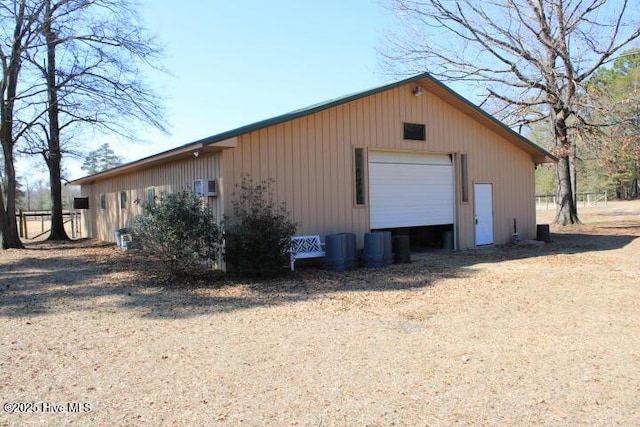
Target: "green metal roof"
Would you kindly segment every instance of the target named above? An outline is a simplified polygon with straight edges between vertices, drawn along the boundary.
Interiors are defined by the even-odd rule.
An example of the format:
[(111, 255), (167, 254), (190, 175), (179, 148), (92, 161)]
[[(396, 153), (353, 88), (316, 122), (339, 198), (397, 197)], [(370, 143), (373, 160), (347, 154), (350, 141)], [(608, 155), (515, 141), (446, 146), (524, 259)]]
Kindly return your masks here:
[(556, 157), (528, 139), (515, 131), (438, 80), (426, 72), (396, 82), (359, 92), (316, 104), (278, 116), (247, 125), (196, 141), (193, 143), (200, 143), (204, 145), (208, 145), (244, 134), (306, 116), (353, 101), (383, 92), (410, 83), (426, 79), (441, 89), (473, 109), (489, 120), (503, 129), (516, 138), (538, 151), (544, 156), (552, 160), (557, 161)]
[(344, 96), (312, 105), (298, 110), (247, 125), (228, 131), (202, 139), (194, 142), (206, 145), (213, 144), (220, 141), (275, 125), (306, 116), (337, 106), (404, 85), (405, 84), (425, 78), (429, 74), (425, 73), (382, 86)]
[(344, 104), (386, 91), (413, 82), (425, 80), (442, 92), (456, 100), (465, 107), (496, 126), (509, 136), (525, 146), (532, 148), (543, 157), (553, 161), (559, 160), (553, 155), (518, 133), (435, 78), (430, 73), (426, 72), (399, 81), (316, 104), (278, 116), (243, 126), (198, 140), (180, 146), (115, 168), (89, 177), (81, 178), (71, 182), (71, 184), (81, 184), (93, 180), (100, 179), (100, 175), (119, 169), (125, 169), (130, 166), (149, 161), (161, 156), (165, 158), (175, 152), (180, 152), (191, 146), (204, 146), (213, 145), (219, 142), (268, 127), (310, 115)]

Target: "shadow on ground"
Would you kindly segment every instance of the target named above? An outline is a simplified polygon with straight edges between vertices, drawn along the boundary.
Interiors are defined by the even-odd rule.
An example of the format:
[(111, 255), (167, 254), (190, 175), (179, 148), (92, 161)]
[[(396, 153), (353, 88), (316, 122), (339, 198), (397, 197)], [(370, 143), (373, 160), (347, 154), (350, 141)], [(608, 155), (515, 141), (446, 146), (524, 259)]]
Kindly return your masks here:
[(475, 273), (468, 268), (481, 263), (496, 263), (511, 260), (613, 250), (625, 247), (640, 235), (640, 224), (634, 223), (618, 228), (615, 223), (589, 230), (589, 234), (571, 233), (552, 234), (552, 243), (542, 247), (502, 246), (458, 252), (433, 252), (414, 254), (412, 264), (394, 265), (379, 269), (359, 269), (341, 273), (326, 271), (316, 267), (300, 268), (277, 279), (262, 281), (250, 281), (217, 272), (190, 283), (177, 285), (166, 278), (162, 264), (136, 254), (119, 251), (112, 246), (88, 240), (57, 245), (49, 244), (30, 244), (24, 251), (12, 252), (13, 256), (0, 261), (0, 317), (24, 317), (39, 316), (67, 311), (116, 311), (127, 310), (146, 318), (182, 318), (228, 312), (256, 307), (302, 302), (332, 293), (401, 291), (429, 287), (441, 279), (467, 277)]

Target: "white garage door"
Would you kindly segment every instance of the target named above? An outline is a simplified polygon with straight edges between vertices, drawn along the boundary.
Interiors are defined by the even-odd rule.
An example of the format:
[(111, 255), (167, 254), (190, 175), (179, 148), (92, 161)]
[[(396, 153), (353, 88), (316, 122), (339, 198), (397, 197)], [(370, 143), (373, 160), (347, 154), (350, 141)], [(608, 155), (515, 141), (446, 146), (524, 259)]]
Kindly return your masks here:
[(369, 185), (371, 224), (371, 229), (450, 224), (454, 224), (454, 178), (452, 161), (449, 155), (416, 154), (383, 152), (369, 152)]

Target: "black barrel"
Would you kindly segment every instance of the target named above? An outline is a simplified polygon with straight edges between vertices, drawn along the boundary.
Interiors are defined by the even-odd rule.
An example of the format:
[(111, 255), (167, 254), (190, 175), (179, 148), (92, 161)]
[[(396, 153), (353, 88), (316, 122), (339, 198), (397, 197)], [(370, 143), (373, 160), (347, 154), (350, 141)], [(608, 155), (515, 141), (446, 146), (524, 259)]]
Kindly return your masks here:
[(538, 224), (537, 227), (537, 235), (536, 240), (541, 241), (545, 241), (543, 242), (549, 243), (551, 242), (549, 225), (547, 224)]
[(396, 235), (398, 236), (393, 236), (392, 243), (395, 263), (411, 263), (410, 254), (410, 243), (409, 236), (403, 235)]

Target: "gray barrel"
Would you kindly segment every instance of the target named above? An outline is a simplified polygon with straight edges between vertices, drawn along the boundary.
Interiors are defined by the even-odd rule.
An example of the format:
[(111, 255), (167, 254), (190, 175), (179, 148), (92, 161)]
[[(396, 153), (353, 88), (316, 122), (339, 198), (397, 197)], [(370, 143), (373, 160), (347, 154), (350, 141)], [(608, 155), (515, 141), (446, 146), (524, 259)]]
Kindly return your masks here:
[(129, 228), (121, 228), (115, 230), (115, 234), (116, 246), (119, 249), (129, 249), (129, 243), (131, 242), (126, 242), (123, 240), (123, 236), (130, 233), (130, 232)]
[(122, 248), (122, 233), (123, 235), (122, 229), (116, 229), (115, 232), (115, 236), (116, 246), (118, 249)]
[(551, 242), (549, 225), (547, 224), (538, 224), (537, 227), (537, 235), (536, 240), (540, 241), (544, 241), (545, 243), (549, 243)]
[(409, 236), (403, 235), (399, 235), (397, 236), (393, 236), (392, 243), (395, 263), (411, 263), (410, 254), (410, 243)]
[(382, 233), (377, 233), (365, 233), (364, 238), (364, 252), (363, 257), (364, 267), (368, 268), (383, 267), (384, 251), (384, 241)]
[(346, 255), (345, 259), (348, 269), (353, 269), (357, 267), (357, 262), (356, 239), (356, 235), (353, 233), (341, 233), (344, 237), (346, 245)]
[(325, 267), (330, 270), (335, 271), (346, 271), (344, 270), (355, 268), (356, 264), (356, 245), (355, 234), (351, 233), (339, 233), (337, 234), (327, 235), (325, 239)]
[(365, 267), (370, 268), (382, 267), (391, 264), (393, 261), (393, 257), (391, 232), (379, 232), (365, 233), (364, 246), (364, 254), (363, 259)]

